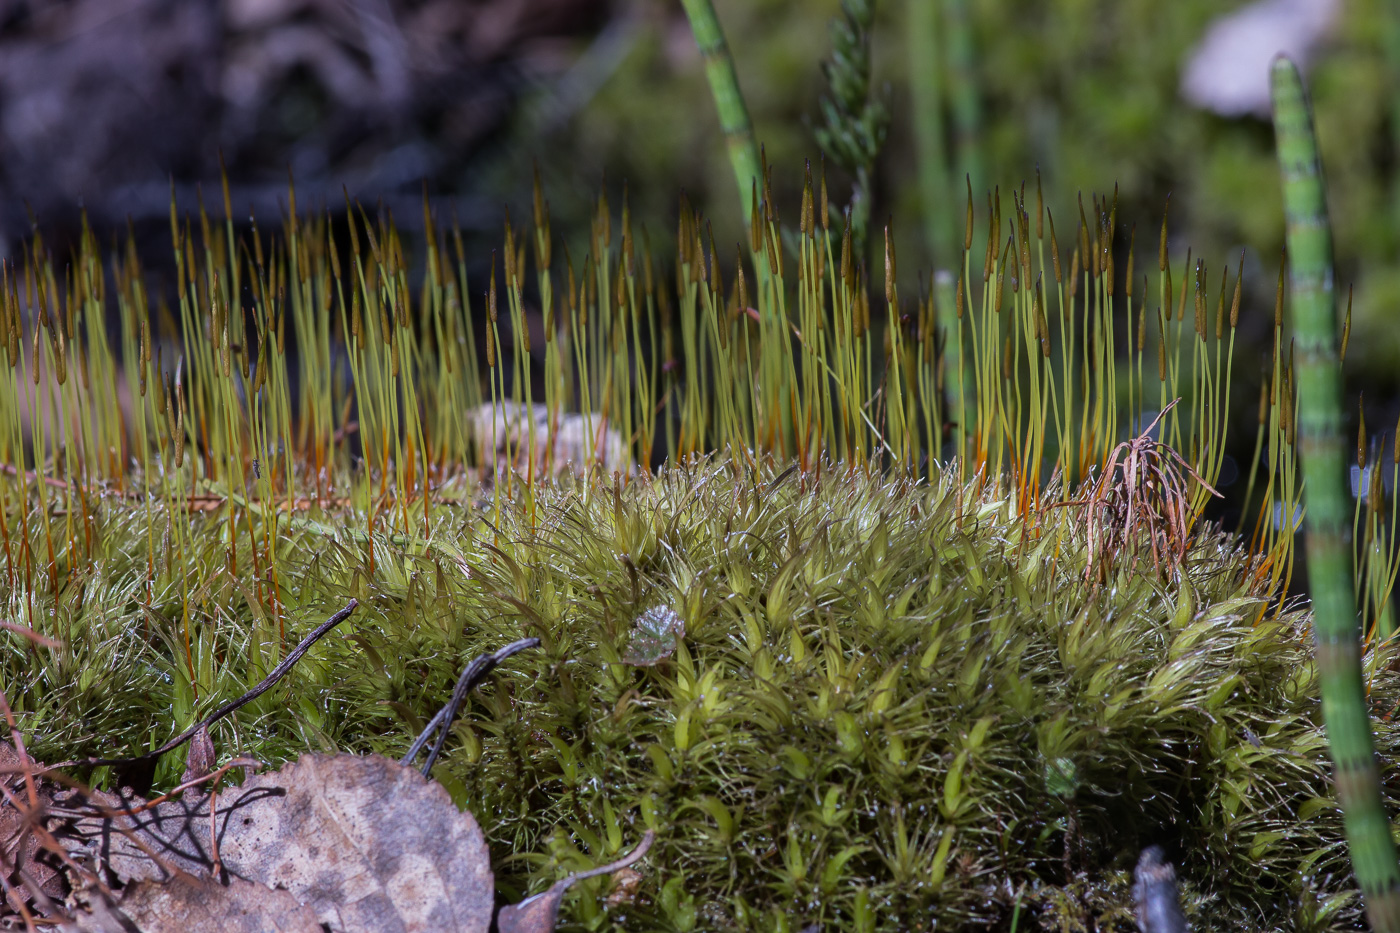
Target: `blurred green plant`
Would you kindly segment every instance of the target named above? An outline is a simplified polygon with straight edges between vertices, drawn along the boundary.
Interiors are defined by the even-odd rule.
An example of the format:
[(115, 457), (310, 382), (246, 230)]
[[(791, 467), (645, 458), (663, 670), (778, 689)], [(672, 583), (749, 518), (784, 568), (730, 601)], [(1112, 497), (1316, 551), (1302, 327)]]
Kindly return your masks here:
[[(1320, 157), (1302, 82), (1294, 63), (1279, 57), (1272, 66), (1272, 96), (1290, 254), (1289, 277), (1298, 364), (1298, 429), (1306, 494), (1306, 541), (1322, 709), (1335, 768), (1338, 800), (1344, 811), (1353, 866), (1372, 928), (1379, 931), (1400, 930), (1400, 871), (1371, 731), (1356, 602), (1350, 580), (1354, 578), (1352, 554), (1348, 552), (1344, 478), (1346, 471), (1331, 236)], [(1360, 469), (1366, 466), (1366, 437), (1363, 418), (1357, 453)]]
[[(943, 25), (935, 49), (942, 94), (939, 109), (952, 178), (938, 198), (957, 235), (961, 230), (963, 176), (969, 173), (979, 207), (993, 184), (1017, 183), (1040, 166), (1049, 207), (1059, 219), (1075, 214), (1075, 197), (1115, 181), (1120, 185), (1120, 217), (1157, 217), (1171, 192), (1171, 254), (1179, 260), (1188, 243), (1202, 256), (1222, 256), (1245, 247), (1265, 263), (1246, 263), (1246, 298), (1267, 302), (1284, 240), (1283, 220), (1276, 210), (1275, 153), (1266, 121), (1253, 117), (1227, 119), (1189, 107), (1179, 96), (1183, 66), (1214, 18), (1228, 11), (1212, 0), (1189, 0), (1166, 7), (1146, 1), (980, 0), (958, 4), (883, 3), (870, 34), (875, 86), (891, 85), (893, 126), (876, 174), (874, 217), (891, 215), (904, 236), (903, 289), (912, 296), (919, 275), (951, 267), (924, 231), (923, 153), (916, 148), (914, 61), (905, 52), (915, 33), (913, 16), (935, 13)], [(1393, 61), (1384, 44), (1398, 16), (1391, 3), (1357, 0), (1343, 5), (1330, 38), (1312, 59), (1309, 70), (1322, 148), (1331, 154), (1329, 180), (1337, 223), (1337, 281), (1355, 284), (1354, 340), (1347, 372), (1349, 392), (1365, 386), (1372, 421), (1380, 403), (1394, 395), (1400, 347), (1387, 315), (1400, 296), (1394, 257), (1400, 244), (1394, 213), (1400, 178), (1393, 175)], [(722, 137), (715, 134), (707, 85), (684, 25), (658, 13), (639, 24), (636, 50), (568, 134), (550, 184), (556, 194), (574, 177), (585, 181), (576, 197), (586, 201), (601, 171), (631, 180), (638, 216), (662, 216), (677, 186), (722, 230), (743, 224)], [(813, 67), (814, 49), (826, 48), (829, 21), (841, 13), (838, 0), (713, 0), (782, 202), (797, 201), (802, 160), (814, 151), (804, 120), (820, 119), (821, 77)], [(1253, 357), (1239, 375), (1246, 388), (1233, 418), (1246, 425), (1258, 387)], [(831, 164), (832, 201), (844, 204), (850, 181)], [(1241, 336), (1267, 356), (1267, 326)], [(959, 59), (949, 45), (966, 35), (966, 57)], [(960, 123), (966, 98), (976, 110), (972, 123)]]
[(880, 98), (872, 95), (870, 38), (875, 16), (875, 0), (842, 0), (842, 17), (833, 19), (831, 26), (832, 44), (831, 58), (821, 66), (828, 85), (828, 94), (821, 99), (822, 124), (814, 129), (817, 142), (855, 180), (847, 208), (855, 253), (863, 258), (866, 254), (875, 163), (885, 142), (890, 117), (888, 109)]

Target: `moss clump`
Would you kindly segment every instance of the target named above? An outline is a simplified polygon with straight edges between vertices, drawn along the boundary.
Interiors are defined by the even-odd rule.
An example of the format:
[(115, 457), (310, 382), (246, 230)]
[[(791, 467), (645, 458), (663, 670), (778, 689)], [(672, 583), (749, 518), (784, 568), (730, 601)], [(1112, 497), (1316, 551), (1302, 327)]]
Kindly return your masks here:
[[(579, 860), (576, 845), (604, 858), (636, 831), (609, 838), (609, 826), (628, 816), (661, 832), (650, 910), (636, 908), (626, 926), (683, 928), (687, 897), (698, 913), (696, 928), (798, 928), (818, 920), (841, 929), (979, 928), (1009, 921), (1016, 901), (1054, 928), (1072, 929), (1092, 912), (1099, 929), (1131, 929), (1127, 872), (1142, 845), (1166, 842), (1181, 867), (1197, 929), (1291, 928), (1318, 882), (1342, 909), (1316, 926), (1353, 922), (1339, 820), (1328, 794), (1327, 763), (1303, 612), (1277, 612), (1252, 593), (1249, 559), (1225, 536), (1206, 535), (1191, 549), (1179, 582), (1123, 572), (1103, 587), (1087, 587), (1083, 517), (1070, 507), (1020, 517), (1000, 495), (830, 473), (820, 481), (740, 477), (713, 463), (605, 494), (564, 489), (543, 496), (537, 531), (518, 518), (499, 530), (500, 556), (477, 567), (477, 585), (530, 606), (465, 630), (467, 655), (525, 630), (546, 638), (539, 656), (478, 700), (460, 752), (443, 766), (442, 779), (491, 824), (502, 851), (552, 853), (531, 889)], [(686, 642), (669, 664), (637, 669), (621, 663), (630, 621), (659, 603), (675, 608), (686, 620)], [(1373, 697), (1395, 697), (1392, 675), (1376, 674)]]
[[(329, 218), (289, 219), (269, 249), (209, 220), (174, 228), (180, 318), (150, 315), (134, 247), (117, 274), (118, 340), (106, 332), (97, 243), (85, 236), (67, 313), (24, 313), (13, 289), (2, 303), (10, 377), (0, 380), (1, 608), (58, 649), (0, 641), (2, 683), (39, 758), (120, 757), (146, 751), (260, 681), (303, 634), (354, 596), (363, 608), (277, 687), (219, 726), (217, 748), (278, 763), (315, 747), (403, 753), (469, 658), (528, 634), (544, 641), (475, 696), (435, 774), (489, 831), (503, 896), (516, 899), (569, 869), (609, 858), (654, 825), (661, 841), (634, 896), (584, 884), (567, 909), (584, 928), (787, 929), (818, 922), (852, 930), (1128, 924), (1126, 871), (1143, 843), (1164, 843), (1182, 868), (1199, 928), (1327, 927), (1357, 920), (1311, 700), (1315, 677), (1299, 614), (1278, 609), (1292, 565), (1292, 530), (1266, 516), (1298, 514), (1292, 383), (1279, 326), (1261, 419), (1244, 507), (1262, 517), (1251, 551), (1225, 536), (1190, 537), (1222, 468), (1237, 302), (1226, 317), (1223, 278), (1211, 337), (1206, 267), (1195, 264), (1194, 336), (1186, 323), (1191, 263), (1173, 293), (1162, 243), (1158, 286), (1176, 312), (1158, 327), (1156, 386), (1143, 368), (1147, 299), (1113, 302), (1132, 274), (1114, 275), (1115, 203), (1091, 196), (1068, 256), (1018, 192), (1006, 247), (998, 198), (990, 199), (980, 295), (972, 249), (953, 293), (969, 391), (946, 403), (932, 296), (903, 313), (891, 239), (886, 239), (885, 315), (871, 312), (870, 284), (837, 233), (814, 220), (824, 183), (809, 173), (793, 263), (766, 188), (730, 288), (707, 223), (682, 204), (674, 302), (623, 209), (617, 238), (601, 196), (583, 276), (557, 268), (542, 190), (531, 233), (506, 226), (502, 283), (490, 272), (484, 318), (471, 312), (463, 252), (428, 220), (425, 283), (414, 300), (401, 241), (387, 219), (350, 212), (342, 236)], [(1142, 431), (1155, 395), (1162, 444), (1192, 451), (1175, 475), (1145, 434), (1128, 449), (1141, 469), (1115, 469), (1122, 430)], [(531, 240), (545, 340), (532, 351), (523, 280)], [(58, 268), (36, 239), (23, 274), (57, 296)], [(1042, 480), (1108, 478), (1070, 503)], [(670, 462), (671, 467), (607, 480), (599, 464)], [(1371, 694), (1385, 702), (1396, 690), (1376, 659)], [(183, 763), (167, 755), (152, 780), (172, 787)], [(579, 456), (588, 479), (554, 469)]]
[[(445, 700), (464, 660), (526, 633), (542, 637), (541, 649), (518, 656), (472, 697), (434, 774), (486, 828), (503, 893), (515, 897), (630, 846), (648, 825), (660, 834), (638, 895), (607, 907), (607, 879), (586, 882), (565, 909), (578, 928), (655, 929), (963, 929), (1007, 928), (1019, 904), (1018, 928), (1131, 930), (1130, 867), (1142, 845), (1165, 843), (1178, 865), (1196, 930), (1345, 929), (1357, 922), (1338, 813), (1332, 798), (1304, 612), (1270, 606), (1255, 594), (1250, 558), (1228, 536), (1201, 534), (1174, 581), (1137, 569), (1090, 587), (1084, 516), (1074, 505), (1018, 515), (1012, 498), (939, 479), (933, 486), (831, 468), (822, 476), (755, 474), (705, 460), (611, 487), (577, 480), (537, 486), (532, 509), (513, 503), (488, 522), (475, 508), (439, 505), (429, 538), (376, 537), (376, 574), (366, 572), (364, 537), (338, 523), (295, 518), (283, 539), (283, 572), (301, 583), (288, 608), (309, 629), (323, 606), (351, 593), (364, 602), (345, 637), (318, 646), (283, 686), (216, 734), (216, 742), (276, 761), (317, 743), (402, 755), (420, 724)], [(183, 570), (210, 583), (192, 609), (199, 700), (191, 702), (177, 635), (118, 595), (141, 588), (145, 564), (123, 555), (140, 549), (145, 512), (110, 499), (90, 597), (116, 600), (105, 613), (90, 604), (61, 661), (34, 665), (11, 643), (3, 648), (5, 686), (38, 753), (54, 757), (137, 748), (174, 730), (188, 713), (252, 683), (266, 624), (219, 590), (219, 545)], [(685, 635), (673, 655), (647, 667), (625, 664), (634, 620), (661, 605), (680, 615)], [(1374, 704), (1383, 713), (1400, 701), (1389, 648), (1368, 657)], [(120, 673), (62, 689), (73, 667)], [(1382, 724), (1381, 754), (1400, 753), (1396, 730)]]

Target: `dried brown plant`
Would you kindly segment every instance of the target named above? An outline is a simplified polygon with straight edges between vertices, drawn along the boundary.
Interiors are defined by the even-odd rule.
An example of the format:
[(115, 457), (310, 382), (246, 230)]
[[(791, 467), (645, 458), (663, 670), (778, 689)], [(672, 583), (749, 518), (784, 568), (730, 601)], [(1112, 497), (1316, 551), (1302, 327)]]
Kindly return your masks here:
[(1139, 435), (1116, 446), (1100, 474), (1086, 482), (1087, 495), (1063, 504), (1084, 506), (1087, 526), (1089, 559), (1086, 571), (1088, 581), (1105, 582), (1125, 554), (1130, 555), (1133, 569), (1143, 548), (1150, 548), (1156, 573), (1169, 577), (1177, 576), (1188, 552), (1197, 515), (1191, 505), (1191, 485), (1192, 480), (1214, 496), (1221, 496), (1173, 447), (1150, 436), (1161, 419), (1181, 400), (1177, 399), (1167, 405)]

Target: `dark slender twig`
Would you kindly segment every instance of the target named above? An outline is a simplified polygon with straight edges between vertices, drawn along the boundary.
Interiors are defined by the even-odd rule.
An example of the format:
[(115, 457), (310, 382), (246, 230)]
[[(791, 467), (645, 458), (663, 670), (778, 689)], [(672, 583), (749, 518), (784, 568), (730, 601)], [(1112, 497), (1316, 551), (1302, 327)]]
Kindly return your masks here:
[(436, 732), (438, 737), (421, 770), (422, 774), (427, 777), (441, 752), (449, 732), (451, 723), (455, 718), (468, 692), (484, 679), (496, 666), (522, 650), (538, 646), (541, 639), (530, 637), (513, 642), (493, 653), (480, 656), (469, 662), (460, 674), (449, 702), (437, 712), (400, 761), (401, 765), (408, 766)]
[(586, 870), (570, 874), (565, 880), (572, 883), (606, 874), (612, 874), (635, 863), (647, 854), (655, 839), (655, 831), (648, 829), (639, 843), (630, 853), (610, 863)]
[(358, 600), (352, 598), (349, 603), (306, 636), (292, 651), (262, 682), (240, 697), (224, 705), (204, 719), (198, 722), (157, 749), (131, 758), (107, 759), (92, 758), (65, 762), (49, 766), (46, 770), (68, 767), (90, 767), (127, 765), (155, 758), (187, 742), (201, 729), (209, 726), (259, 697), (282, 679), (310, 648), (313, 644), (341, 622), (348, 618), (358, 606)]
[(546, 891), (513, 905), (502, 906), (497, 913), (495, 928), (502, 933), (526, 933), (537, 930), (553, 930), (556, 925), (559, 906), (565, 891), (578, 881), (605, 874), (611, 874), (636, 862), (646, 854), (655, 839), (655, 831), (648, 829), (640, 842), (632, 852), (613, 862), (570, 875), (558, 881)]
[(114, 819), (120, 817), (132, 817), (147, 811), (171, 799), (184, 791), (209, 782), (218, 782), (227, 772), (236, 767), (263, 767), (263, 763), (256, 759), (245, 757), (238, 757), (216, 770), (183, 783), (175, 788), (152, 799), (143, 801), (137, 806), (120, 809), (115, 809), (93, 804), (93, 809), (105, 819)]

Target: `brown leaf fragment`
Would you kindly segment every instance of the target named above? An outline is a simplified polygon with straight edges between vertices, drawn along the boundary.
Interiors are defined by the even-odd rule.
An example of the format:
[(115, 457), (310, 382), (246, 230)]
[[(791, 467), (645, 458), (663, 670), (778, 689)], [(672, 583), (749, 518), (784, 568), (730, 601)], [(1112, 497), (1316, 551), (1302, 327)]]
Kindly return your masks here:
[[(227, 875), (283, 889), (314, 910), (317, 921), (334, 933), (451, 933), (488, 933), (494, 904), (494, 884), (484, 838), (473, 816), (459, 811), (439, 784), (380, 756), (308, 755), (274, 773), (259, 775), (218, 795), (215, 805), (219, 855)], [(73, 832), (124, 881), (166, 880), (170, 865), (204, 878), (212, 873), (208, 801), (181, 798), (134, 815), (78, 821)], [(117, 829), (117, 824), (134, 830), (138, 839), (159, 857), (161, 865)]]
[(235, 878), (226, 887), (211, 879), (197, 879), (183, 874), (164, 884), (141, 882), (129, 888), (122, 897), (121, 910), (146, 933), (189, 933), (196, 930), (219, 930), (225, 933), (320, 933), (321, 928), (312, 909), (299, 903), (291, 893)]
[(77, 927), (85, 933), (184, 933), (215, 931), (222, 933), (320, 933), (321, 928), (312, 909), (299, 903), (290, 892), (235, 878), (226, 886), (211, 879), (180, 874), (163, 883), (148, 881), (138, 882), (125, 890), (116, 912), (107, 904), (94, 904), (92, 910), (76, 917)]
[(43, 765), (22, 754), (7, 742), (0, 740), (0, 782), (8, 793), (0, 801), (0, 863), (6, 873), (0, 880), (5, 891), (5, 906), (0, 906), (0, 915), (8, 909), (18, 911), (20, 905), (36, 895), (60, 900), (63, 896), (63, 883), (50, 853), (45, 852), (35, 829), (44, 825), (46, 809), (53, 803), (52, 787), (41, 781), (30, 787), (34, 772), (42, 770)]
[[(185, 784), (208, 775), (217, 767), (216, 752), (206, 724), (201, 724), (190, 741), (187, 756), (187, 762), (180, 783)], [(201, 788), (193, 791), (200, 796), (205, 791)]]
[(497, 933), (552, 933), (556, 926), (560, 904), (564, 894), (575, 882), (600, 875), (614, 873), (626, 868), (642, 858), (650, 848), (655, 838), (655, 832), (649, 829), (632, 852), (613, 862), (590, 870), (573, 874), (557, 882), (546, 891), (514, 905), (502, 907), (497, 915)]
[(624, 868), (614, 873), (612, 880), (612, 886), (605, 900), (606, 905), (610, 908), (616, 908), (630, 904), (635, 901), (644, 877), (640, 872), (630, 868)]

